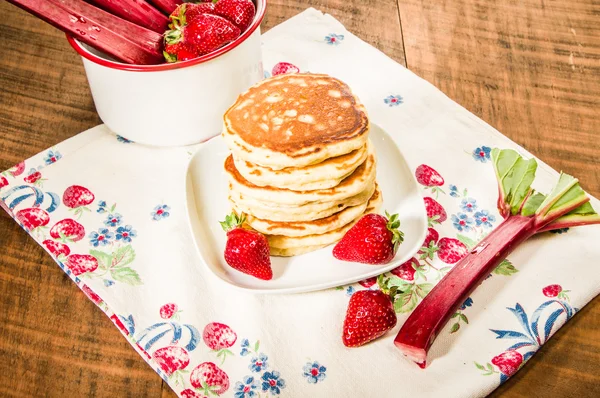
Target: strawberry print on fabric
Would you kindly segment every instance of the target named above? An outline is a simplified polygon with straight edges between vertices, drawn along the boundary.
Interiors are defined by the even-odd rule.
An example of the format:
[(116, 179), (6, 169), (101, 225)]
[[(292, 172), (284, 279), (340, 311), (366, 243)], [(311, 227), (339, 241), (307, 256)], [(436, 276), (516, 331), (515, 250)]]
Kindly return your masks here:
[(50, 165), (61, 159), (62, 157), (61, 153), (58, 150), (54, 149), (50, 149), (46, 154), (44, 161), (46, 165)]
[(520, 326), (519, 330), (501, 330), (489, 329), (496, 335), (496, 339), (505, 339), (514, 342), (505, 351), (493, 357), (488, 364), (484, 365), (475, 362), (476, 368), (482, 371), (484, 376), (499, 375), (500, 384), (504, 382), (531, 358), (534, 354), (552, 335), (560, 326), (574, 316), (578, 309), (571, 306), (568, 302), (568, 297), (559, 295), (563, 290), (560, 285), (550, 285), (543, 288), (540, 292), (547, 297), (557, 297), (539, 305), (537, 309), (529, 316), (521, 304), (517, 303), (514, 308), (507, 308), (515, 317)]
[(296, 66), (288, 62), (280, 62), (276, 64), (272, 67), (272, 72), (271, 72), (273, 76), (284, 74), (295, 73), (299, 73), (300, 69)]
[(202, 336), (204, 342), (212, 351), (216, 353), (217, 357), (221, 359), (221, 364), (223, 364), (228, 355), (234, 355), (230, 348), (234, 345), (237, 339), (237, 334), (228, 326), (222, 323), (213, 322), (206, 325), (203, 331)]

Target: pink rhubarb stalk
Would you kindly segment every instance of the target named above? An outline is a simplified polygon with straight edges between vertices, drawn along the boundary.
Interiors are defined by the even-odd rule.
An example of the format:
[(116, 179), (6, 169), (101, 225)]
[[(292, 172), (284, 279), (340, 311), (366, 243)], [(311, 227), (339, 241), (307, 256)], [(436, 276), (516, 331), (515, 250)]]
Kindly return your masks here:
[(424, 368), (426, 364), (428, 351), (436, 337), (449, 319), (481, 282), (519, 245), (536, 233), (552, 229), (600, 223), (600, 217), (589, 203), (589, 198), (579, 185), (578, 180), (566, 174), (562, 174), (552, 192), (547, 196), (537, 192), (531, 188), (537, 166), (535, 159), (525, 160), (516, 151), (495, 149), (491, 152), (499, 185), (498, 209), (505, 219), (502, 223), (473, 248), (469, 254), (454, 266), (452, 270), (437, 284), (416, 308), (403, 325), (395, 339), (395, 344), (405, 356)]
[(124, 62), (134, 64), (158, 64), (164, 61), (162, 53), (162, 35), (129, 22), (80, 0), (7, 0), (14, 4), (83, 42)]
[(178, 5), (183, 3), (183, 1), (181, 0), (149, 0), (149, 1), (166, 14), (169, 15), (175, 10)]
[(168, 18), (145, 0), (86, 0), (111, 13), (135, 24), (162, 34), (168, 29)]

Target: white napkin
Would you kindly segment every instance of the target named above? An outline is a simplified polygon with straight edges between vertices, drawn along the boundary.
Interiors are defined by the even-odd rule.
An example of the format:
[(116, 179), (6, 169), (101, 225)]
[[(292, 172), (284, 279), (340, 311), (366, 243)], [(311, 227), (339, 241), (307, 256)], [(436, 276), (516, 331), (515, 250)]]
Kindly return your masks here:
[[(185, 208), (185, 169), (195, 147), (155, 148), (125, 142), (100, 125), (39, 154), (0, 176), (0, 204), (23, 223), (47, 223), (29, 233), (44, 247), (60, 242), (61, 236), (86, 232), (77, 242), (65, 241), (71, 252), (56, 261), (121, 329), (133, 346), (181, 397), (202, 396), (202, 380), (223, 396), (240, 398), (273, 395), (296, 397), (369, 396), (373, 397), (414, 396), (476, 397), (486, 395), (502, 382), (580, 308), (600, 292), (600, 276), (595, 267), (600, 254), (600, 226), (573, 229), (561, 234), (542, 233), (521, 246), (509, 257), (514, 269), (507, 263), (478, 289), (464, 307), (443, 330), (431, 350), (429, 366), (423, 370), (405, 360), (393, 345), (394, 336), (408, 314), (400, 312), (398, 326), (384, 338), (360, 348), (348, 349), (341, 344), (342, 324), (350, 293), (364, 287), (359, 284), (307, 294), (264, 296), (241, 292), (216, 279), (200, 261), (188, 229)], [(265, 75), (279, 62), (290, 62), (304, 71), (327, 73), (346, 81), (364, 102), (373, 121), (397, 138), (412, 170), (425, 163), (437, 171), (444, 180), (437, 198), (447, 213), (447, 220), (435, 226), (440, 238), (458, 238), (468, 243), (501, 222), (495, 207), (497, 189), (488, 151), (491, 147), (514, 148), (527, 156), (532, 156), (419, 77), (352, 35), (336, 20), (311, 8), (263, 35)], [(437, 273), (426, 266), (424, 275), (415, 274), (413, 295), (406, 295), (403, 311), (409, 311), (438, 279)], [(540, 161), (537, 189), (547, 190), (557, 178), (557, 173)], [(216, 351), (214, 340), (221, 332), (215, 322), (227, 325)], [(90, 255), (98, 260), (98, 268), (75, 276), (65, 264), (81, 272), (96, 267)], [(434, 253), (431, 265), (440, 268), (448, 266)], [(436, 199), (436, 192), (423, 187), (423, 195)], [(52, 228), (59, 220), (76, 219), (81, 227), (69, 221)], [(21, 211), (30, 207), (47, 211)]]

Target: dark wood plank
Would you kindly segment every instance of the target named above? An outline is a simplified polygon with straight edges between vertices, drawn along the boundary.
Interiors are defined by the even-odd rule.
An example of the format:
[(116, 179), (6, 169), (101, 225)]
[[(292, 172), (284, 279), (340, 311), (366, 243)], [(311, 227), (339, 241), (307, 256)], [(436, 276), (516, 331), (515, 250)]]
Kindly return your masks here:
[[(508, 1), (482, 0), (441, 1), (437, 0), (398, 0), (407, 64), (409, 68), (435, 85), (453, 99), (555, 168), (577, 176), (585, 189), (600, 197), (600, 25), (598, 21), (600, 7), (595, 0), (578, 0), (566, 2), (539, 0)], [(523, 397), (600, 397), (600, 299), (596, 298), (550, 340), (519, 373), (495, 392), (492, 396)]]

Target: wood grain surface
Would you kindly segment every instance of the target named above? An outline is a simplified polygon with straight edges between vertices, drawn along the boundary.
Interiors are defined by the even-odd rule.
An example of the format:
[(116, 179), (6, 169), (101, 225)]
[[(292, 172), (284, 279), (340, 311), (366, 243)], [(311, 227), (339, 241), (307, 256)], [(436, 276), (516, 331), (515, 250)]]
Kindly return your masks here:
[[(382, 0), (323, 0), (310, 2), (311, 6), (332, 14), (350, 30), (440, 88), (444, 93), (556, 168), (578, 176), (589, 193), (600, 197), (600, 4), (595, 0)], [(89, 301), (34, 241), (4, 213), (0, 210), (0, 397), (172, 397), (176, 396), (136, 353), (103, 314)], [(4, 45), (0, 57), (0, 171), (88, 128), (99, 124), (79, 57), (73, 52), (61, 33), (3, 1), (0, 5), (0, 36)], [(519, 372), (495, 392), (493, 396), (518, 397), (600, 397), (600, 301), (597, 297), (567, 324)], [(303, 1), (271, 0), (263, 26), (263, 32), (309, 6)]]

